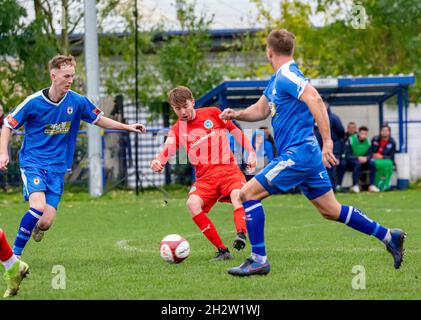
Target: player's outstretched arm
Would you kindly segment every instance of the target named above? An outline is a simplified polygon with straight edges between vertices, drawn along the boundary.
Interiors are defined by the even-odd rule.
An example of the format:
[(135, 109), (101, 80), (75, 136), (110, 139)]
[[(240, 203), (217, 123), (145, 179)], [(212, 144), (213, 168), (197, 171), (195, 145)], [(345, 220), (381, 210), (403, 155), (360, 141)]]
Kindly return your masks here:
[(221, 120), (234, 120), (232, 119), (243, 121), (253, 122), (263, 120), (268, 117), (270, 113), (270, 109), (269, 104), (267, 98), (263, 95), (256, 103), (252, 105), (245, 109), (237, 111), (229, 108), (225, 109), (220, 115)]
[(130, 132), (145, 133), (146, 131), (146, 127), (142, 124), (125, 124), (111, 119), (106, 117), (102, 116), (95, 124), (105, 129), (123, 130), (132, 131)]
[(243, 132), (230, 121), (228, 121), (226, 125), (230, 133), (235, 139), (248, 153), (247, 166), (247, 170), (250, 174), (254, 172), (257, 164), (256, 155), (255, 151), (252, 145), (248, 139)]
[(179, 145), (178, 135), (176, 133), (178, 129), (178, 126), (172, 127), (167, 138), (166, 139), (164, 146), (160, 153), (156, 156), (156, 158), (151, 161), (150, 166), (153, 172), (162, 172), (168, 160), (171, 156), (175, 155)]
[(155, 160), (152, 160), (150, 166), (153, 172), (163, 172), (161, 171), (165, 168), (164, 167), (161, 162), (161, 161), (157, 159), (153, 159)]
[(303, 92), (299, 99), (306, 103), (312, 114), (316, 122), (323, 140), (322, 159), (325, 166), (329, 168), (333, 165), (337, 165), (337, 160), (333, 153), (333, 142), (331, 138), (330, 125), (328, 116), (326, 108), (321, 97), (316, 89), (308, 82)]
[(11, 129), (5, 125), (2, 128), (1, 132), (0, 143), (0, 170), (7, 170), (7, 166), (9, 162), (8, 146), (11, 134)]

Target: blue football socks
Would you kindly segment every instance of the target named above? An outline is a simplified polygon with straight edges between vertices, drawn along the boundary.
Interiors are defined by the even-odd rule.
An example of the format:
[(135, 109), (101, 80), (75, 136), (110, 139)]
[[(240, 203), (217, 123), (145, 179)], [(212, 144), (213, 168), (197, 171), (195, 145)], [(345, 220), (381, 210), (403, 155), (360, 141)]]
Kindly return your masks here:
[(25, 214), (22, 219), (20, 225), (14, 244), (13, 251), (14, 255), (20, 256), (26, 244), (31, 237), (32, 231), (38, 221), (41, 217), (43, 213), (31, 207)]
[(342, 205), (341, 212), (338, 221), (344, 223), (350, 227), (363, 233), (374, 236), (378, 239), (386, 243), (390, 240), (390, 230), (382, 226), (375, 221), (367, 217), (363, 212), (356, 208), (349, 206)]
[(252, 249), (252, 258), (257, 262), (262, 263), (266, 263), (266, 254), (264, 238), (264, 229), (265, 219), (264, 210), (262, 205), (260, 201), (256, 200), (244, 201), (243, 206), (245, 211), (246, 219), (246, 224)]

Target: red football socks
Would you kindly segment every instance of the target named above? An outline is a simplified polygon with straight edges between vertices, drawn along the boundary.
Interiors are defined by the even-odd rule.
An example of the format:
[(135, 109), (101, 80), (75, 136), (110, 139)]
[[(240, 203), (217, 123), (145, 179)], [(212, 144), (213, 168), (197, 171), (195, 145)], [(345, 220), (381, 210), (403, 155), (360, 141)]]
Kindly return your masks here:
[(0, 229), (0, 260), (3, 262), (9, 260), (13, 255), (12, 249), (7, 241), (6, 237), (3, 231), (3, 230)]
[(192, 218), (193, 220), (200, 229), (202, 232), (208, 239), (216, 248), (226, 248), (216, 230), (215, 227), (211, 221), (205, 214), (206, 213), (202, 212)]
[(242, 232), (245, 234), (247, 233), (245, 218), (245, 212), (243, 207), (238, 207), (240, 208), (235, 209), (233, 215), (234, 213), (234, 221), (237, 233)]

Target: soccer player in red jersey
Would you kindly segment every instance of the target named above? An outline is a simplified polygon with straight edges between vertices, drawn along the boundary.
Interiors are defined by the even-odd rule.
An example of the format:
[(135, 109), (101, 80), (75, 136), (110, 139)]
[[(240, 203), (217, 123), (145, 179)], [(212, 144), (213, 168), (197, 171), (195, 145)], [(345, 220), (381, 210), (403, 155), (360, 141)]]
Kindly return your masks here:
[(7, 285), (7, 289), (6, 290), (3, 297), (7, 298), (16, 295), (18, 292), (20, 284), (24, 277), (28, 274), (29, 270), (29, 266), (24, 262), (20, 260), (14, 255), (10, 246), (2, 229), (0, 227), (0, 261), (4, 266), (6, 270), (3, 277)]
[(190, 163), (195, 167), (197, 180), (193, 185), (188, 195), (187, 206), (193, 220), (207, 238), (218, 250), (214, 260), (223, 260), (233, 258), (228, 248), (224, 244), (207, 214), (216, 202), (231, 202), (234, 208), (234, 221), (237, 235), (232, 246), (238, 250), (244, 249), (246, 242), (246, 234), (245, 213), (239, 196), (240, 190), (246, 181), (244, 175), (240, 170), (233, 154), (230, 149), (227, 132), (233, 135), (237, 142), (241, 144), (249, 154), (247, 161), (247, 170), (252, 173), (256, 166), (256, 157), (253, 147), (241, 130), (230, 121), (221, 120), (219, 116), (222, 112), (216, 107), (194, 108), (195, 101), (189, 87), (178, 86), (169, 92), (168, 100), (178, 118), (177, 122), (172, 126), (162, 151), (151, 163), (151, 169), (155, 172), (161, 172), (171, 156), (175, 154), (180, 145), (186, 150)]

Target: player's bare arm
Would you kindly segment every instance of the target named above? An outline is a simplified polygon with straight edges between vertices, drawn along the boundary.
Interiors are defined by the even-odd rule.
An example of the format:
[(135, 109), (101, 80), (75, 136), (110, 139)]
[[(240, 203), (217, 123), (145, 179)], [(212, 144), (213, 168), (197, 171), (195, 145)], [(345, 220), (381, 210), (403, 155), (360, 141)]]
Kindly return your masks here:
[(239, 128), (235, 127), (231, 124), (232, 125), (229, 125), (228, 129), (230, 129), (230, 133), (241, 146), (245, 148), (245, 150), (249, 153), (247, 161), (247, 170), (250, 174), (254, 172), (257, 164), (257, 159), (255, 151), (253, 147), (250, 142), (244, 134)]
[(156, 157), (156, 158), (151, 161), (150, 166), (153, 172), (162, 172), (169, 158), (176, 154), (176, 152), (178, 148), (177, 136), (174, 131), (175, 129), (176, 131), (178, 127), (174, 128), (174, 126), (170, 131), (163, 148), (160, 153)]
[(234, 120), (232, 119), (243, 121), (253, 122), (263, 120), (267, 118), (270, 114), (270, 107), (267, 98), (263, 95), (256, 103), (243, 110), (235, 110), (228, 108), (221, 113), (220, 118), (224, 120)]
[(5, 125), (4, 125), (1, 132), (0, 145), (0, 170), (7, 170), (7, 166), (9, 162), (8, 146), (11, 134), (11, 129)]
[(96, 125), (105, 129), (123, 130), (132, 131), (130, 132), (145, 133), (146, 131), (146, 127), (142, 124), (125, 124), (111, 119), (106, 117), (101, 117), (96, 123)]
[(300, 98), (304, 102), (305, 102), (313, 116), (317, 124), (321, 134), (323, 141), (322, 159), (325, 166), (329, 168), (333, 165), (337, 165), (337, 160), (333, 153), (333, 142), (331, 138), (330, 127), (328, 115), (322, 99), (316, 89), (308, 82)]

